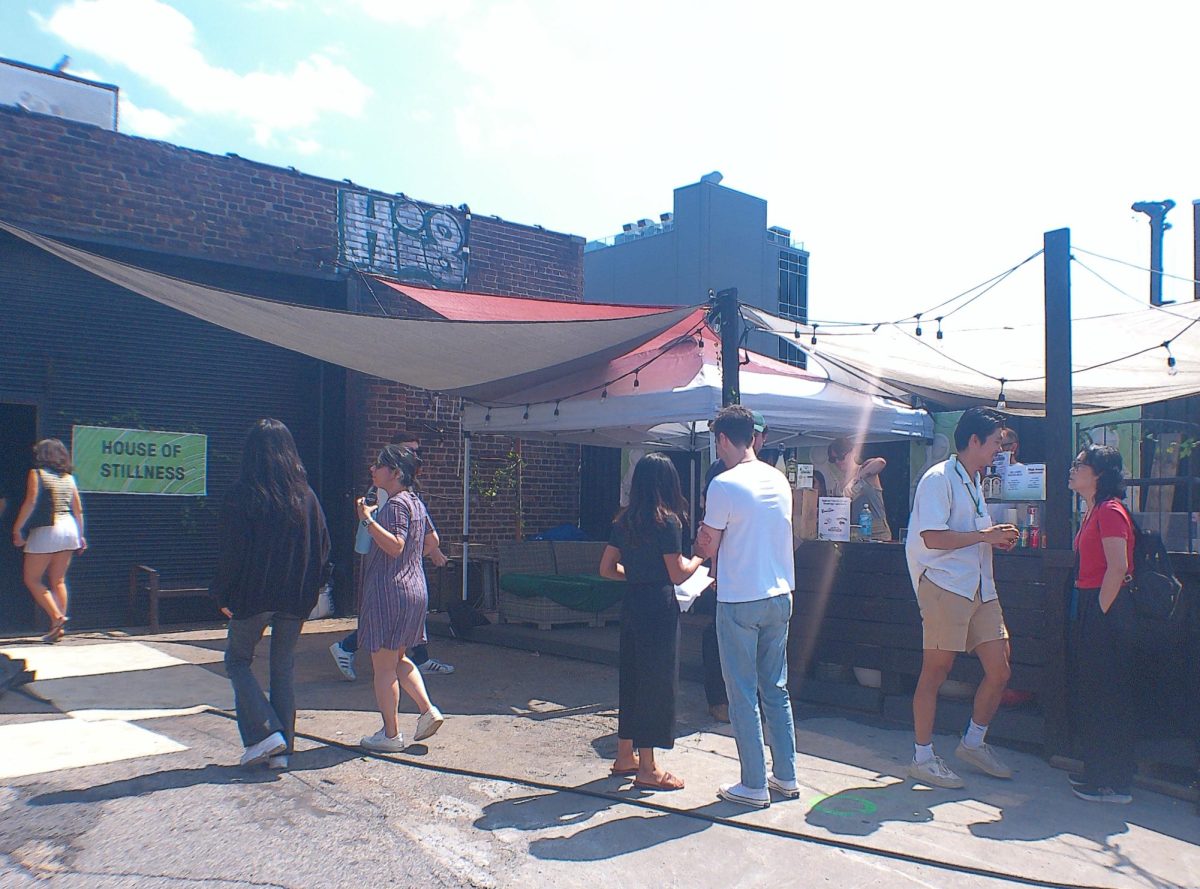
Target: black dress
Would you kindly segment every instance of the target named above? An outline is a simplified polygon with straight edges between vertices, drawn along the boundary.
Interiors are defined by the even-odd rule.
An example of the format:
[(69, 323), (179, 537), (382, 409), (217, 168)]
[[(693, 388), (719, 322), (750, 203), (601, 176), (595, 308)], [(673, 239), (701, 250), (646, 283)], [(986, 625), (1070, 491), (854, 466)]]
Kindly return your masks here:
[(657, 528), (649, 535), (631, 533), (619, 523), (614, 523), (609, 543), (619, 551), (628, 586), (623, 601), (620, 633), (618, 738), (632, 741), (634, 748), (672, 748), (674, 743), (675, 714), (678, 683), (679, 606), (662, 556), (683, 552), (683, 529), (678, 519), (671, 517), (666, 525)]

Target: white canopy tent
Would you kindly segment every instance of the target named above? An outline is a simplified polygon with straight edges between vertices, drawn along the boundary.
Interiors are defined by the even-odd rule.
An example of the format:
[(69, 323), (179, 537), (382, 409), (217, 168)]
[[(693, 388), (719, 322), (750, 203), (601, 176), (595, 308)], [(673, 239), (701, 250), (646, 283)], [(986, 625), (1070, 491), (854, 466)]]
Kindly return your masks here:
[[(1044, 413), (1044, 325), (1041, 321), (947, 331), (944, 339), (937, 339), (934, 320), (926, 318), (922, 337), (916, 337), (912, 323), (846, 326), (800, 324), (753, 307), (742, 306), (742, 317), (749, 326), (773, 333), (806, 353), (835, 380), (866, 391), (896, 398), (918, 396), (952, 410), (997, 400), (1003, 390), (1008, 412), (1037, 416)], [(1200, 393), (1200, 301), (1073, 319), (1071, 348), (1074, 414), (1088, 414)], [(1169, 367), (1168, 358), (1175, 357), (1175, 368)]]

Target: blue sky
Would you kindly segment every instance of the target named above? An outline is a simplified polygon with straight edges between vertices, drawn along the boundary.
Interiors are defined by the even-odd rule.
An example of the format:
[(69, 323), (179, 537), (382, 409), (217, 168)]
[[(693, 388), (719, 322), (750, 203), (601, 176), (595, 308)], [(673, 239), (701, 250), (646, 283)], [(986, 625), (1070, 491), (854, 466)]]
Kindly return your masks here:
[[(1039, 248), (1044, 230), (1069, 225), (1076, 245), (1145, 265), (1149, 253), (1146, 219), (1128, 209), (1135, 200), (1175, 199), (1166, 253), (1168, 271), (1191, 277), (1191, 200), (1200, 196), (1193, 42), (1200, 19), (1192, 4), (1151, 2), (859, 3), (575, 2), (543, 0), (337, 0), (3, 0), (0, 4), (0, 55), (48, 67), (68, 53), (71, 72), (120, 85), (122, 131), (217, 153), (226, 152), (363, 185), (594, 238), (619, 232), (622, 223), (671, 209), (671, 191), (716, 168), (728, 186), (767, 198), (771, 224), (787, 226), (812, 251), (811, 306), (814, 318), (881, 318), (921, 310), (993, 275)], [(1040, 268), (1032, 265), (960, 318), (1021, 317), (1040, 308)], [(1077, 271), (1076, 314), (1130, 307), (1132, 302)], [(1144, 300), (1146, 274), (1089, 259), (1113, 284)], [(1167, 296), (1191, 298), (1190, 284), (1167, 281)]]

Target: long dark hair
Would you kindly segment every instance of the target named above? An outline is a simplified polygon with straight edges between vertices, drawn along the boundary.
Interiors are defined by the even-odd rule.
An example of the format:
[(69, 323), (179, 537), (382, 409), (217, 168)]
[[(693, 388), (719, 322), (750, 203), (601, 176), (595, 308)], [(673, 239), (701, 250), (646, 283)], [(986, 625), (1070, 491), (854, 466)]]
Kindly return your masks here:
[(629, 505), (618, 517), (617, 522), (632, 535), (648, 535), (656, 528), (665, 526), (670, 516), (676, 517), (682, 526), (687, 524), (687, 505), (682, 495), (679, 476), (672, 461), (662, 453), (651, 453), (641, 458), (635, 467), (631, 483)]
[(1125, 483), (1123, 473), (1123, 461), (1120, 453), (1115, 447), (1094, 444), (1083, 447), (1082, 452), (1085, 456), (1084, 463), (1095, 473), (1097, 480), (1094, 504), (1098, 505), (1107, 500), (1114, 499), (1123, 500), (1125, 493)]
[(61, 475), (70, 474), (73, 470), (68, 449), (61, 440), (49, 438), (38, 441), (33, 447), (34, 461), (36, 467), (40, 469), (48, 469)]
[(286, 425), (279, 420), (267, 418), (258, 420), (250, 430), (244, 444), (240, 478), (237, 484), (239, 496), (250, 514), (259, 517), (281, 518), (298, 523), (303, 519), (305, 501), (308, 488), (307, 474), (298, 454), (293, 437)]

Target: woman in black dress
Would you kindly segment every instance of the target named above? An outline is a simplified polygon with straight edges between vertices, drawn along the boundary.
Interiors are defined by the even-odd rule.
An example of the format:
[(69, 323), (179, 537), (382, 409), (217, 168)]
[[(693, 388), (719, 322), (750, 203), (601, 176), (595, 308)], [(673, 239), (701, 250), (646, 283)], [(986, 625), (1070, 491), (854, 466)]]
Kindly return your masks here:
[(610, 541), (603, 553), (599, 572), (606, 578), (626, 581), (629, 585), (623, 600), (620, 637), (618, 751), (612, 770), (613, 775), (633, 775), (636, 788), (677, 791), (685, 782), (657, 766), (653, 748), (673, 748), (678, 669), (679, 609), (673, 586), (689, 578), (704, 561), (699, 557), (684, 558), (684, 529), (687, 525), (686, 506), (675, 467), (667, 456), (653, 452), (639, 460), (631, 482), (630, 505), (614, 521)]

